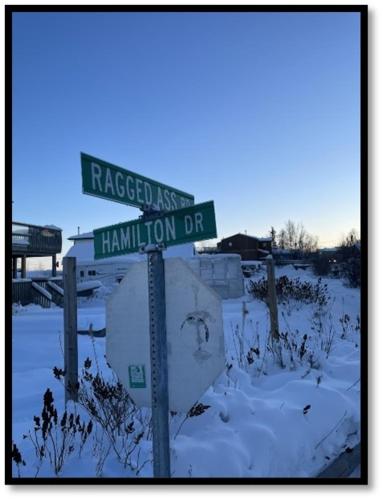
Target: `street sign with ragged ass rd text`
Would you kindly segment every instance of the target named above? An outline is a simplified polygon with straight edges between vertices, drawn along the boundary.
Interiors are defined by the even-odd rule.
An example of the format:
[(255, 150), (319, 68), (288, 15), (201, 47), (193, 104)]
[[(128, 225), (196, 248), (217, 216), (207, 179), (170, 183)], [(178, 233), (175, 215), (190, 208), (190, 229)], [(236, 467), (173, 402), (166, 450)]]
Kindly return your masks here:
[(83, 193), (113, 201), (141, 208), (145, 206), (150, 206), (161, 211), (170, 211), (193, 205), (194, 203), (194, 196), (120, 167), (107, 162), (84, 153), (81, 153), (82, 183)]

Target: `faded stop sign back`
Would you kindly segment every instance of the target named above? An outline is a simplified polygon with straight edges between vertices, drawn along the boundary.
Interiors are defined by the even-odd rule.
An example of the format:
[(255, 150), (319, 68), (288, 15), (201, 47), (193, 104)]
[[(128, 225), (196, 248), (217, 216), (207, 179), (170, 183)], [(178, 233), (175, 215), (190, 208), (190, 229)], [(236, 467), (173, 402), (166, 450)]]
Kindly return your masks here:
[[(211, 288), (207, 287), (181, 259), (165, 259), (166, 328), (167, 332), (169, 396), (169, 410), (187, 412), (199, 399), (225, 368), (224, 340), (221, 299)], [(106, 355), (109, 363), (138, 406), (151, 406), (151, 381), (148, 304), (148, 282), (146, 263), (140, 262), (132, 265), (121, 283), (109, 299), (107, 304), (106, 323)]]

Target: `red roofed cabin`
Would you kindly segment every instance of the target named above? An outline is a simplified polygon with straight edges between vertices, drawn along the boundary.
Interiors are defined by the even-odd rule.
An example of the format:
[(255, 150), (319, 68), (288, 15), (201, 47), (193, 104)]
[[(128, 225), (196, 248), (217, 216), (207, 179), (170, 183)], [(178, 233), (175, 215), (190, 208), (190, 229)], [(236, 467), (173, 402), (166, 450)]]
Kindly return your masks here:
[(272, 241), (271, 237), (267, 238), (260, 238), (244, 234), (238, 233), (234, 235), (223, 239), (217, 244), (218, 248), (221, 253), (236, 253), (241, 255), (241, 260), (243, 261), (264, 259), (272, 250)]

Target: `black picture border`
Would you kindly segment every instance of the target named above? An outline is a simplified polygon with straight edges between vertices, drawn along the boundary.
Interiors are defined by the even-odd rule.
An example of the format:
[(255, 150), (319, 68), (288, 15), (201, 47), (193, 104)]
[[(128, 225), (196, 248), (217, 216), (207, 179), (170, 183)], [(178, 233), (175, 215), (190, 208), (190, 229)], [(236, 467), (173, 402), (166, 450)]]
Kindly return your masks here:
[[(5, 201), (5, 359), (5, 484), (23, 485), (94, 484), (116, 485), (131, 484), (168, 484), (223, 485), (228, 484), (291, 485), (368, 485), (368, 335), (368, 182), (368, 5), (205, 5), (128, 5), (124, 6), (104, 5), (6, 5), (5, 10)], [(361, 260), (361, 329), (363, 333), (361, 340), (361, 476), (357, 478), (286, 478), (278, 477), (256, 478), (239, 478), (235, 477), (217, 478), (172, 478), (168, 479), (152, 478), (97, 478), (93, 477), (71, 478), (20, 478), (12, 477), (12, 343), (11, 335), (12, 327), (12, 273), (10, 264), (12, 255), (12, 68), (12, 15), (18, 12), (52, 12), (56, 13), (105, 12), (175, 12), (202, 12), (242, 12), (319, 13), (352, 12), (360, 14), (360, 169)]]

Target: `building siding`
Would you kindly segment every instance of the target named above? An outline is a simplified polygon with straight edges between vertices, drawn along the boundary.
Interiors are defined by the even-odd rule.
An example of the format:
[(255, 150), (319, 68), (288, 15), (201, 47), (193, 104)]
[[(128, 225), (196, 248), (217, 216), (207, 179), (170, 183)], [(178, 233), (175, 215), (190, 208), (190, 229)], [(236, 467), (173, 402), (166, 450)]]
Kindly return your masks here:
[(271, 252), (271, 241), (260, 239), (239, 233), (230, 237), (222, 239), (218, 246), (221, 253), (236, 253), (240, 255), (242, 260), (257, 260), (265, 258), (267, 255), (260, 250)]

